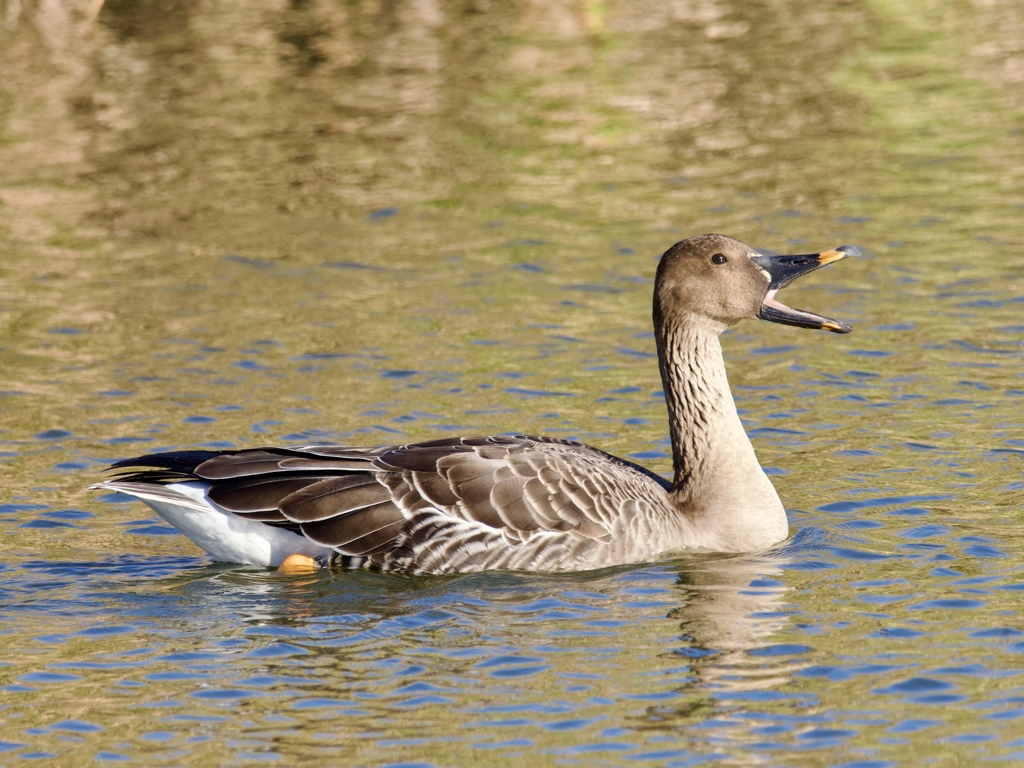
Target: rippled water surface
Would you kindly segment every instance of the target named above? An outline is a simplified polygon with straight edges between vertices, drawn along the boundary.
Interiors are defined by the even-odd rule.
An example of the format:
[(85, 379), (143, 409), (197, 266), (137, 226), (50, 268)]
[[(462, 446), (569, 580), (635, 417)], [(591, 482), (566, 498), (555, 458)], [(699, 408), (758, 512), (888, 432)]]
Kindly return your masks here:
[[(1024, 760), (1024, 260), (1024, 23), (1015, 2), (626, 2), (501, 0), (244, 4), (0, 0), (0, 758), (0, 763), (438, 765), (1007, 765)], [(790, 514), (794, 537), (774, 551), (747, 557), (699, 557), (562, 577), (499, 573), (433, 579), (338, 571), (299, 576), (214, 563), (140, 504), (86, 490), (112, 459), (163, 449), (343, 441), (373, 444), (460, 434), (520, 432), (576, 437), (666, 473), (671, 467), (648, 307), (656, 257), (678, 238), (716, 230), (779, 253), (855, 244), (863, 253), (789, 288), (789, 301), (853, 323), (849, 337), (747, 321), (723, 339), (738, 407)]]

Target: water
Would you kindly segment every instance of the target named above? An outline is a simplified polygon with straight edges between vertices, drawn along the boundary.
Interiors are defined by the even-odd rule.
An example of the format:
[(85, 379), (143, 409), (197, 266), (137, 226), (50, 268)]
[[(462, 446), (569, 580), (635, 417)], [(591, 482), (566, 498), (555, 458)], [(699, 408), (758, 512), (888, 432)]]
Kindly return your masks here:
[[(0, 2), (0, 400), (0, 763), (333, 764), (844, 765), (1008, 764), (1024, 760), (1022, 438), (1024, 96), (1020, 15), (1014, 3), (643, 3), (310, 3), (253, 8), (224, 4), (32, 3)], [(863, 252), (790, 288), (787, 301), (855, 324), (848, 337), (745, 322), (723, 340), (737, 401), (756, 447), (791, 515), (793, 540), (758, 557), (692, 557), (595, 573), (548, 576), (496, 573), (438, 579), (337, 572), (298, 577), (213, 563), (140, 505), (86, 490), (111, 460), (158, 449), (340, 441), (375, 443), (513, 431), (579, 438), (667, 473), (670, 463), (648, 311), (655, 258), (677, 238), (717, 230), (777, 252), (856, 244)]]

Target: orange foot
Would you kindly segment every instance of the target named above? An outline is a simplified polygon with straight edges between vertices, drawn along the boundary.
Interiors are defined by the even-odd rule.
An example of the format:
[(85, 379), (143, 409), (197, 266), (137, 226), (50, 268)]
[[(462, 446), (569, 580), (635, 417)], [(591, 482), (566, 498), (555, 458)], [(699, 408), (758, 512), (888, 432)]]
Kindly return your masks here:
[(316, 559), (307, 555), (295, 553), (288, 556), (279, 566), (279, 571), (289, 574), (295, 574), (310, 573), (319, 570), (320, 566)]

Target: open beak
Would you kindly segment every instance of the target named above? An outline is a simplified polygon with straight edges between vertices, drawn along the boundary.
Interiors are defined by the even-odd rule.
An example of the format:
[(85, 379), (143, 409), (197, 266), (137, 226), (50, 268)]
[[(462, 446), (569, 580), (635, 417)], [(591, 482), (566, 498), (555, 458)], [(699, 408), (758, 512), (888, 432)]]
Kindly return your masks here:
[(790, 308), (777, 300), (776, 293), (798, 278), (828, 264), (852, 256), (860, 256), (859, 250), (853, 246), (845, 245), (834, 249), (815, 254), (770, 256), (761, 254), (750, 258), (770, 277), (770, 283), (759, 312), (759, 318), (772, 322), (806, 328), (817, 329), (824, 329), (838, 333), (849, 333), (854, 329), (846, 323), (809, 312)]

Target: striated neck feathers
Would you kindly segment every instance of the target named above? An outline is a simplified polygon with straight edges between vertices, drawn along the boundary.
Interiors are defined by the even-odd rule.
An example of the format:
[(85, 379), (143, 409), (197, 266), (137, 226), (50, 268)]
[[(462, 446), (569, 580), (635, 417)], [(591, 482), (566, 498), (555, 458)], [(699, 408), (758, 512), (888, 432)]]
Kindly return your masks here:
[(674, 470), (673, 493), (679, 503), (686, 503), (699, 493), (704, 480), (714, 465), (715, 444), (725, 438), (740, 439), (749, 444), (740, 424), (740, 436), (735, 434), (738, 420), (725, 369), (716, 324), (706, 319), (680, 313), (664, 316), (656, 303), (655, 316), (660, 371), (667, 404)]
[(655, 292), (654, 320), (659, 359), (668, 412), (674, 470), (672, 504), (700, 527), (706, 546), (716, 548), (724, 541), (753, 539), (743, 545), (771, 544), (785, 537), (788, 526), (779, 497), (760, 466), (737, 413), (726, 372), (719, 336), (727, 325), (692, 311), (673, 300), (670, 284)]

